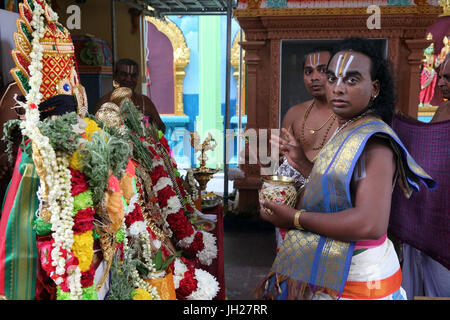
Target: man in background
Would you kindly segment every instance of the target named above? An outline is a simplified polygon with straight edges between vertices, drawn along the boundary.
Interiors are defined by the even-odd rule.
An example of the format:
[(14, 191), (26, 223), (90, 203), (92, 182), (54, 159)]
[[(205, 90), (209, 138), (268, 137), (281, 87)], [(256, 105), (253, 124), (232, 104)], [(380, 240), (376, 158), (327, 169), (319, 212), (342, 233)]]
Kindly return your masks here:
[[(132, 98), (131, 98), (134, 105), (148, 118), (149, 122), (155, 124), (160, 131), (165, 132), (165, 125), (161, 119), (155, 106), (150, 98), (135, 91), (138, 80), (139, 72), (139, 66), (137, 62), (131, 59), (120, 59), (115, 65), (113, 79), (122, 87), (126, 87), (131, 89), (133, 93)], [(99, 109), (103, 103), (110, 101), (112, 91), (102, 97), (98, 102), (93, 113), (95, 114)]]

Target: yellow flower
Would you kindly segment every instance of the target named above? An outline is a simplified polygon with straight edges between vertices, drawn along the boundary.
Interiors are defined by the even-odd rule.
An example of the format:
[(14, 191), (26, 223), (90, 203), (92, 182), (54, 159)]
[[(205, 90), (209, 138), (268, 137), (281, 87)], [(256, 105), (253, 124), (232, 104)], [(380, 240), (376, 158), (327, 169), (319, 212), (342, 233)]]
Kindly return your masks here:
[(91, 265), (94, 253), (93, 248), (94, 241), (92, 233), (92, 230), (79, 234), (74, 234), (74, 243), (72, 247), (73, 254), (78, 258), (79, 263), (79, 267), (81, 272), (88, 271)]
[(90, 141), (92, 137), (92, 136), (95, 132), (100, 130), (100, 128), (96, 122), (95, 121), (88, 118), (84, 118), (84, 120), (88, 125), (85, 130), (86, 135), (86, 139)]
[(82, 169), (81, 157), (79, 153), (77, 151), (73, 153), (72, 156), (70, 156), (68, 160), (69, 160), (69, 167), (75, 170), (81, 171)]
[(147, 291), (141, 288), (137, 288), (134, 292), (133, 300), (153, 300), (152, 297), (152, 295)]

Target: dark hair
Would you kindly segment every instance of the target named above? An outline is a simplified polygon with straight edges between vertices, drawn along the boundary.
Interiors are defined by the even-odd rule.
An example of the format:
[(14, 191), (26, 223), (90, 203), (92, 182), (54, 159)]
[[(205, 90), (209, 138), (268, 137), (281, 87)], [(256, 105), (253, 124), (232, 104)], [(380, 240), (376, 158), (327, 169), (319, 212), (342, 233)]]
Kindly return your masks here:
[(352, 51), (362, 53), (371, 59), (371, 80), (373, 81), (378, 80), (380, 84), (380, 91), (377, 97), (373, 101), (369, 108), (377, 115), (381, 117), (384, 122), (390, 124), (392, 119), (395, 107), (395, 91), (393, 79), (390, 73), (388, 61), (384, 58), (380, 48), (368, 39), (362, 38), (346, 38), (334, 48), (330, 59), (339, 52), (351, 50)]
[(329, 52), (331, 55), (332, 51), (332, 48), (327, 46), (316, 46), (306, 51), (303, 57), (302, 64), (302, 69), (304, 69), (305, 64), (307, 56), (314, 53), (323, 52)]
[(117, 61), (114, 66), (114, 74), (117, 74), (121, 65), (128, 65), (132, 66), (132, 65), (136, 66), (137, 70), (139, 70), (139, 66), (137, 62), (134, 60), (126, 58), (124, 58)]

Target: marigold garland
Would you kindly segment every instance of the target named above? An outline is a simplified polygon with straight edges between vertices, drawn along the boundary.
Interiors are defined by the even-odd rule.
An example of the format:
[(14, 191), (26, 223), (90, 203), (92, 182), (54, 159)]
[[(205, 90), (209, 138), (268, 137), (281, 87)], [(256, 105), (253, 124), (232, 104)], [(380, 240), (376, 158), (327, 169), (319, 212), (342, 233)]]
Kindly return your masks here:
[(79, 260), (78, 266), (81, 272), (88, 271), (90, 269), (94, 253), (93, 248), (94, 241), (92, 233), (92, 229), (88, 231), (74, 235), (74, 243), (72, 247), (72, 252), (73, 250), (74, 256)]
[(75, 151), (69, 158), (69, 164), (70, 168), (80, 171), (82, 170), (82, 164), (81, 157), (78, 151)]
[(141, 288), (137, 288), (133, 293), (133, 296), (132, 300), (153, 300), (153, 296), (147, 291)]

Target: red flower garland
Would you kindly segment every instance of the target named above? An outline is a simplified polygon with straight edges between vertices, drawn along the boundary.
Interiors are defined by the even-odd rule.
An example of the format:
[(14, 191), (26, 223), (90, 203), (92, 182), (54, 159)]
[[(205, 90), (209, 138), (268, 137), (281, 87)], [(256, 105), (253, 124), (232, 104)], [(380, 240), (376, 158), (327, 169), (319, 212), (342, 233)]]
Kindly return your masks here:
[(141, 209), (141, 207), (136, 203), (133, 211), (129, 213), (129, 214), (125, 216), (125, 223), (127, 227), (129, 227), (135, 222), (139, 221), (143, 221), (144, 219)]
[(180, 287), (175, 290), (177, 299), (180, 300), (186, 300), (185, 296), (186, 297), (188, 296), (197, 289), (197, 285), (198, 281), (195, 278), (195, 273), (189, 270), (184, 273), (184, 277), (180, 282), (179, 286)]
[(203, 233), (199, 232), (197, 232), (194, 237), (194, 239), (189, 247), (184, 249), (185, 252), (191, 255), (194, 255), (204, 249), (203, 237)]
[(178, 213), (173, 214), (169, 214), (167, 217), (167, 221), (169, 224), (173, 232), (178, 240), (180, 240), (190, 236), (194, 233), (194, 230), (192, 226), (185, 215), (183, 209), (179, 209)]
[(150, 174), (151, 180), (155, 182), (159, 180), (162, 177), (168, 177), (168, 173), (165, 170), (163, 165), (159, 165), (155, 167), (154, 168)]
[(94, 282), (95, 270), (95, 269), (92, 265), (90, 269), (86, 271), (81, 273), (81, 284), (84, 288), (92, 286)]
[[(181, 208), (176, 212), (169, 210), (166, 219), (170, 227), (183, 250), (191, 256), (195, 256), (194, 259), (198, 260), (197, 254), (201, 252), (205, 247), (202, 231), (196, 229), (191, 223), (189, 219), (191, 215), (195, 212), (194, 208), (188, 203), (180, 203)], [(151, 171), (150, 175), (153, 185), (158, 186), (161, 177), (166, 178), (170, 176), (165, 167), (164, 163), (159, 159), (163, 158), (158, 154), (158, 150), (164, 148), (167, 153), (170, 154), (170, 149), (164, 136), (157, 142), (150, 138), (149, 140), (155, 147), (153, 148), (150, 144), (148, 147), (151, 157), (154, 162), (154, 166)], [(178, 197), (175, 191), (176, 188), (180, 193), (180, 196), (185, 199), (187, 195), (181, 180), (177, 175), (174, 180), (170, 179), (166, 186), (162, 185), (163, 189), (156, 191), (157, 199), (161, 209), (166, 209), (168, 204), (168, 200), (173, 197)], [(209, 265), (211, 261), (208, 256), (202, 256), (202, 263)], [(173, 167), (176, 168), (176, 164), (173, 158), (170, 158)], [(214, 252), (210, 250), (206, 252)]]
[[(168, 185), (162, 189), (158, 191), (157, 190), (157, 195), (160, 207), (161, 208), (165, 208), (167, 205), (168, 201), (171, 197), (176, 195), (176, 193), (175, 193), (170, 185)], [(153, 183), (156, 184), (156, 181)]]
[(170, 149), (167, 139), (166, 140), (165, 136), (162, 136), (159, 141), (160, 141), (160, 142), (165, 148), (169, 153)]
[(73, 169), (69, 167), (71, 174), (71, 182), (72, 188), (71, 192), (72, 196), (75, 196), (79, 194), (88, 190), (89, 186), (87, 180), (88, 180), (86, 175), (78, 170)]
[(75, 234), (82, 233), (93, 229), (94, 227), (93, 223), (94, 219), (95, 211), (92, 207), (88, 207), (88, 208), (81, 210), (80, 209), (74, 218), (74, 223), (73, 230)]

